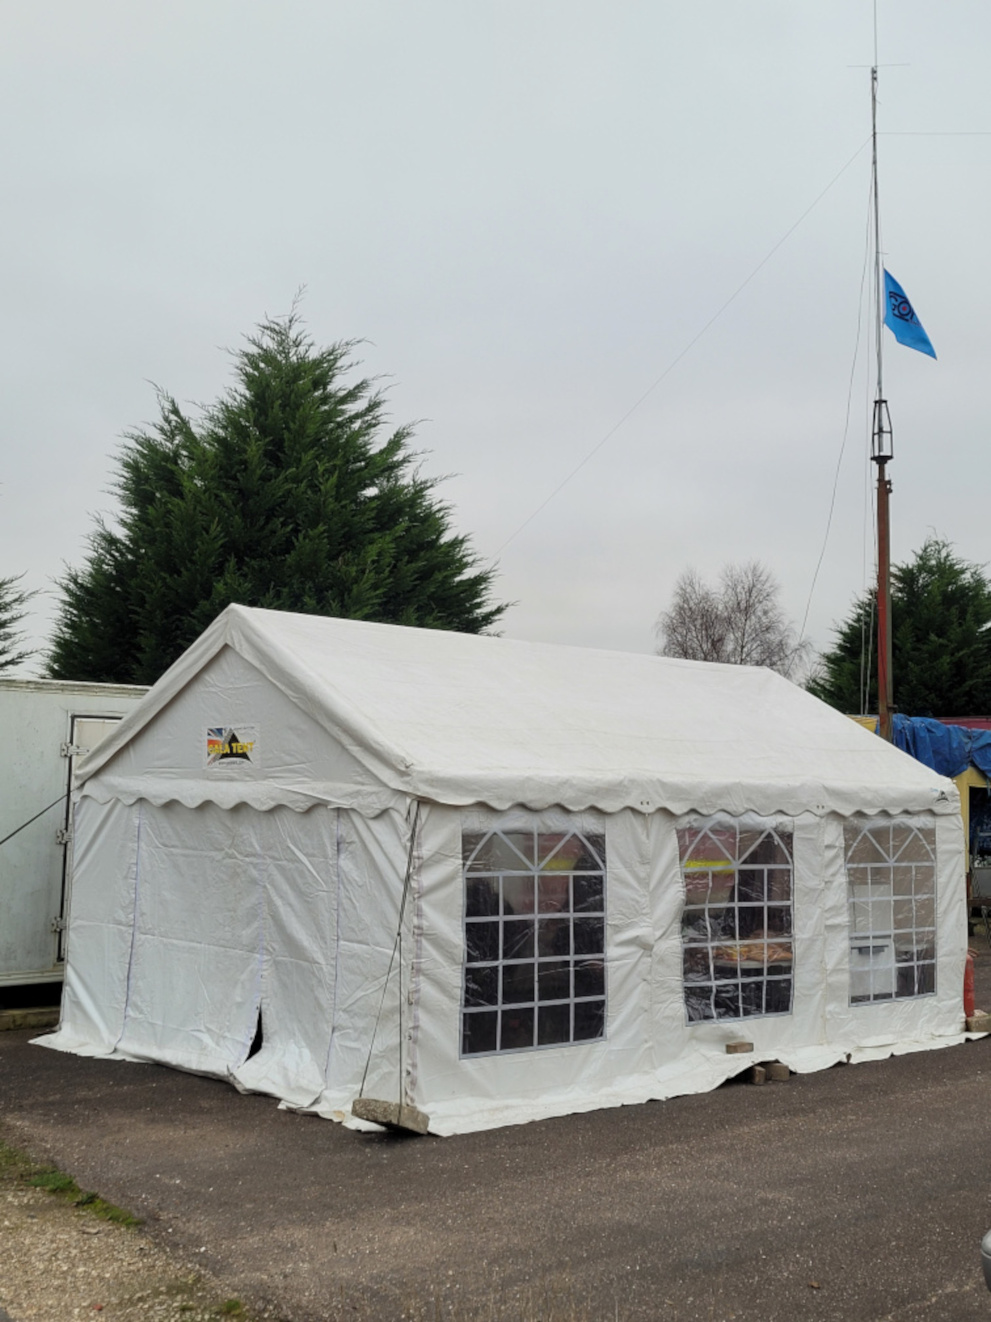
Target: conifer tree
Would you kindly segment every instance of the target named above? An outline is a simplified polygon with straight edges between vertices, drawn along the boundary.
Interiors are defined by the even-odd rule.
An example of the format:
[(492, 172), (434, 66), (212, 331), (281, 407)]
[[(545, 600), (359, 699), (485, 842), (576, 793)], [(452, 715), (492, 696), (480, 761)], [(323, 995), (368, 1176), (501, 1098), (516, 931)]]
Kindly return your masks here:
[(160, 418), (151, 429), (129, 433), (120, 452), (115, 487), (120, 507), (115, 524), (98, 518), (83, 567), (68, 569), (60, 583), (62, 598), (48, 661), (52, 677), (138, 683), (152, 683), (229, 603), (476, 633), (489, 629), (507, 607), (491, 600), (493, 569), (481, 566), (466, 537), (451, 533), (449, 508), (435, 497), (436, 480), (421, 475), (407, 425), (386, 434), (383, 396), (368, 379), (349, 379), (353, 340), (318, 349), (293, 315), (263, 322), (235, 357), (235, 385), (194, 422), (169, 395), (160, 395)]
[[(892, 567), (892, 660), (895, 710), (910, 716), (949, 716), (984, 715), (991, 712), (991, 588), (982, 566), (968, 563), (954, 554), (951, 543), (931, 535), (911, 560)], [(819, 669), (807, 687), (817, 696), (849, 714), (877, 712), (876, 625), (873, 591), (857, 598), (847, 619), (835, 629), (835, 645), (821, 655)]]
[(28, 659), (32, 654), (31, 650), (23, 648), (23, 634), (18, 627), (26, 616), (25, 606), (35, 594), (21, 589), (18, 585), (22, 576), (0, 578), (0, 672), (9, 669)]

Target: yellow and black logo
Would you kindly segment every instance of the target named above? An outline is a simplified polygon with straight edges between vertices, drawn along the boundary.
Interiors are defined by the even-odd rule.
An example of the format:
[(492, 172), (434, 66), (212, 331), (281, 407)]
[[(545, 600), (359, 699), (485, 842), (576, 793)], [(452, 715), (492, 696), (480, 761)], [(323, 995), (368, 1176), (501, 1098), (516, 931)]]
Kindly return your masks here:
[(251, 762), (251, 756), (256, 741), (245, 741), (240, 737), (235, 729), (227, 727), (215, 727), (207, 730), (207, 741), (206, 745), (207, 765), (214, 765), (220, 762), (233, 760)]

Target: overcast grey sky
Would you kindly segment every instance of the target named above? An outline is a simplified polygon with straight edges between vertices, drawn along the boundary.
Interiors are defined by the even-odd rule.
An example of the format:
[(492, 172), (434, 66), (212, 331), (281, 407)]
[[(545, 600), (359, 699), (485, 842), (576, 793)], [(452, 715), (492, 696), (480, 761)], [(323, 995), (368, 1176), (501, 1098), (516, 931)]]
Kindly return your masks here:
[[(155, 417), (155, 382), (187, 402), (212, 400), (229, 382), (229, 347), (266, 314), (282, 313), (305, 284), (304, 315), (316, 340), (363, 337), (364, 370), (390, 377), (394, 421), (418, 420), (428, 471), (455, 474), (443, 490), (482, 556), (500, 559), (499, 597), (517, 601), (503, 628), (512, 637), (651, 651), (655, 618), (687, 564), (713, 575), (725, 561), (759, 557), (779, 575), (790, 614), (801, 619), (822, 540), (857, 337), (870, 168), (868, 70), (873, 44), (871, 0), (526, 0), (142, 0), (7, 0), (0, 46), (0, 107), (3, 117), (3, 461), (0, 467), (0, 570), (48, 591), (63, 562), (79, 563), (95, 510), (112, 511), (112, 460), (122, 432)], [(938, 363), (886, 340), (886, 376), (895, 428), (893, 555), (904, 558), (934, 528), (971, 560), (991, 561), (987, 492), (991, 148), (991, 5), (983, 0), (879, 0), (881, 91), (882, 246), (940, 354)], [(863, 338), (833, 526), (808, 622), (818, 646), (864, 583), (864, 498), (870, 381)], [(506, 541), (660, 376), (860, 149), (864, 148), (772, 258), (608, 442), (507, 546)], [(46, 638), (54, 599), (34, 602), (32, 640)]]

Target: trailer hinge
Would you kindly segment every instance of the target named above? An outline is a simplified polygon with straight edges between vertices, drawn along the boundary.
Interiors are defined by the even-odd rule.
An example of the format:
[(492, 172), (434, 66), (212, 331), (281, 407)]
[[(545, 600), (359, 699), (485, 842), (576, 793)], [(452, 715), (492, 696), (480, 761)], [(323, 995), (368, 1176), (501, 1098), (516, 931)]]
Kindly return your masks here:
[(60, 755), (65, 758), (81, 755), (89, 751), (87, 748), (67, 742), (63, 742), (60, 746)]
[(55, 835), (56, 843), (61, 846), (69, 844), (72, 838), (72, 832), (70, 828), (61, 827), (56, 830)]
[(50, 929), (52, 932), (57, 934), (66, 930), (66, 924), (64, 918), (60, 917), (54, 917), (51, 922)]

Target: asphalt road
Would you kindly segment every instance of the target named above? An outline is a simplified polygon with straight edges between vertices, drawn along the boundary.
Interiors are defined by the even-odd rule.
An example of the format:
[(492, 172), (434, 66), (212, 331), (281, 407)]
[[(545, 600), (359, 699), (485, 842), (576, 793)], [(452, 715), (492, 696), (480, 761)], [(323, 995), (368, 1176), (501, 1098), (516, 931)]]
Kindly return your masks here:
[[(242, 1095), (222, 1083), (151, 1066), (81, 1059), (32, 1047), (26, 1033), (0, 1034), (0, 1129), (6, 1139), (56, 1161), (83, 1185), (146, 1218), (148, 1234), (210, 1270), (246, 1300), (273, 1305), (291, 1322), (344, 1318), (607, 1320), (837, 1319), (950, 1322), (991, 1318), (991, 1298), (981, 1276), (979, 1242), (991, 1223), (991, 1039), (872, 1064), (845, 1066), (760, 1087), (732, 1083), (712, 1093), (447, 1139), (358, 1135), (329, 1122), (279, 1111), (271, 1099)], [(991, 1002), (991, 958), (981, 954), (978, 1003)]]

